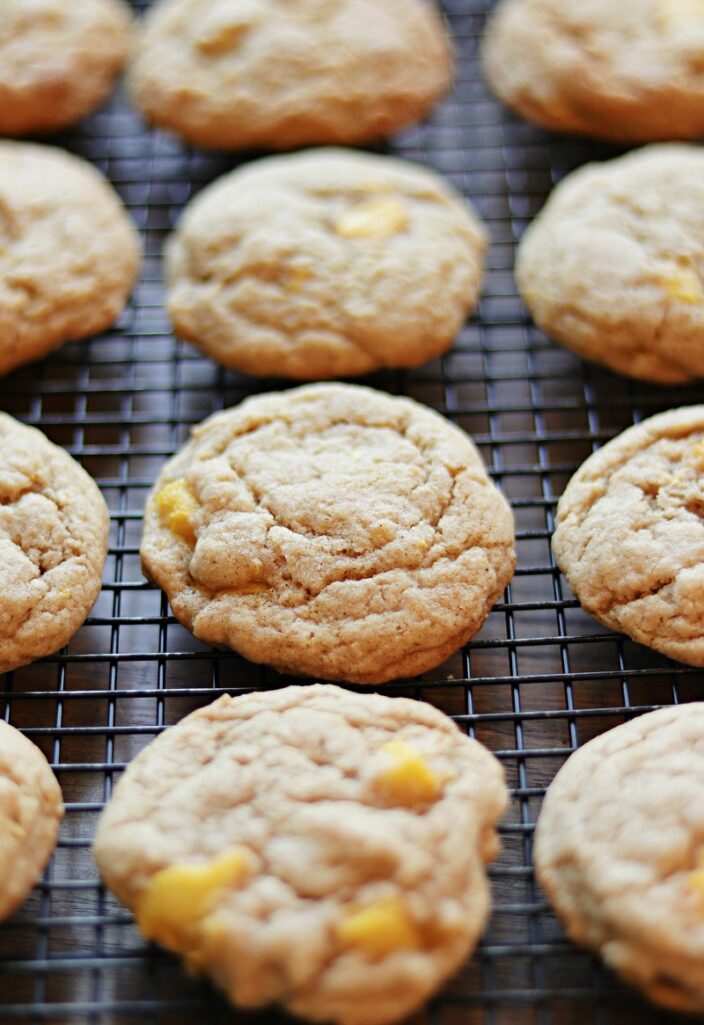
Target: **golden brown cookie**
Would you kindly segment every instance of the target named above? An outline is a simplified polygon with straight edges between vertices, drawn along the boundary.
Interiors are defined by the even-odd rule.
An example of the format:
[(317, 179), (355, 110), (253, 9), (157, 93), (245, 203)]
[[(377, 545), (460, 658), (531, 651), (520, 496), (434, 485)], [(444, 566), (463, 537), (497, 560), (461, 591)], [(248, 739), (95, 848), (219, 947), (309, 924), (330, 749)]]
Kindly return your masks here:
[(144, 18), (128, 80), (134, 101), (153, 123), (174, 131), (196, 145), (228, 149), (251, 147), (286, 149), (313, 143), (356, 144), (385, 136), (423, 117), (452, 81), (450, 46), (441, 18), (428, 0), (253, 0), (159, 0)]
[(68, 453), (52, 444), (39, 430), (25, 426), (0, 412), (0, 674), (56, 651), (68, 642), (87, 617), (99, 593), (107, 548), (109, 519), (106, 504), (96, 484)]
[(191, 441), (165, 465), (148, 499), (141, 551), (144, 572), (166, 591), (176, 617), (205, 642), (228, 645), (255, 662), (265, 662), (281, 671), (336, 680), (376, 683), (435, 667), (476, 633), (512, 575), (515, 563), (513, 521), (508, 505), (488, 477), (480, 457), (468, 436), (435, 412), (409, 400), (350, 385), (316, 385), (248, 399), (238, 407), (213, 416), (195, 429)]
[(536, 828), (535, 859), (537, 877), (573, 940), (598, 952), (609, 966), (656, 1002), (681, 1011), (704, 1013), (704, 704), (696, 703), (663, 709), (638, 717), (587, 743), (567, 760), (547, 792)]
[(704, 667), (704, 430), (704, 405), (661, 413), (627, 430), (590, 456), (569, 482), (558, 505), (556, 530), (552, 542), (556, 560), (582, 606), (606, 625), (673, 658)]
[(176, 331), (224, 365), (253, 374), (318, 379), (360, 374), (386, 366), (416, 366), (447, 350), (478, 298), (487, 235), (468, 203), (436, 174), (420, 166), (386, 157), (335, 149), (325, 149), (255, 162), (235, 171), (208, 187), (188, 208), (167, 249), (168, 307)]
[(61, 790), (42, 752), (15, 728), (0, 719), (0, 919), (4, 918), (22, 903), (40, 876), (55, 847), (63, 811)]
[(0, 143), (0, 373), (6, 373), (21, 363), (40, 358), (67, 341), (83, 338), (110, 327), (123, 308), (139, 272), (141, 249), (137, 233), (116, 194), (101, 173), (87, 162), (55, 148), (6, 141)]
[(516, 272), (518, 287), (535, 320), (542, 329), (582, 357), (602, 363), (620, 373), (668, 385), (704, 375), (704, 151), (700, 147), (662, 143), (608, 162), (590, 165), (571, 174), (553, 190), (544, 209), (523, 236), (517, 253)]
[(618, 142), (644, 142), (674, 139), (695, 139), (704, 135), (704, 81), (701, 70), (704, 47), (704, 8), (700, 0), (576, 0), (500, 0), (491, 15), (483, 44), (482, 61), (486, 77), (494, 91), (510, 107), (537, 124), (560, 131), (581, 133)]
[(57, 130), (71, 124), (100, 105), (108, 94), (126, 59), (130, 40), (131, 15), (129, 7), (121, 0), (3, 0), (0, 4), (0, 134), (17, 136)]
[(347, 1025), (381, 1025), (401, 1019), (428, 997), (474, 948), (489, 913), (489, 893), (483, 865), (498, 853), (495, 825), (506, 805), (507, 795), (499, 762), (436, 709), (416, 701), (350, 693), (331, 686), (311, 685), (237, 697), (224, 696), (160, 735), (129, 765), (99, 823), (94, 852), (106, 884), (133, 910), (142, 933), (183, 956), (192, 971), (209, 973), (235, 1003), (249, 1008), (276, 1002), (307, 1018)]

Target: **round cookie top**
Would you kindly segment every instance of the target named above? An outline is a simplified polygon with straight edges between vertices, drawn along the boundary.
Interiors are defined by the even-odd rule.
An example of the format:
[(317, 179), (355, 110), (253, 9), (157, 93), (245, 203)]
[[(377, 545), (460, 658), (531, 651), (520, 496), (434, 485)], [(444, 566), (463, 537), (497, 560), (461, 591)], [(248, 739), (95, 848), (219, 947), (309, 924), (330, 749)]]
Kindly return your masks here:
[(608, 964), (658, 1002), (684, 1011), (704, 1012), (704, 709), (703, 702), (663, 709), (637, 718), (587, 743), (568, 759), (549, 788), (538, 820), (535, 842), (535, 864), (539, 880), (573, 939), (600, 952)]
[(440, 16), (427, 0), (294, 0), (162, 0), (151, 9), (144, 20), (129, 78), (132, 95), (138, 107), (156, 124), (171, 129), (199, 146), (226, 148), (258, 147), (284, 149), (315, 143), (358, 143), (381, 137), (421, 118), (450, 85), (452, 72), (449, 42)]
[(555, 556), (572, 589), (584, 608), (606, 625), (669, 656), (694, 665), (704, 666), (704, 635), (702, 629), (702, 596), (704, 592), (704, 536), (702, 484), (704, 472), (704, 405), (661, 413), (624, 432), (588, 458), (568, 484), (557, 508), (557, 528), (552, 540)]
[(8, 915), (23, 902), (41, 874), (55, 847), (63, 811), (61, 790), (42, 752), (15, 728), (0, 719), (0, 919)]
[(330, 686), (311, 685), (237, 697), (224, 696), (162, 734), (132, 761), (99, 822), (94, 852), (106, 884), (134, 911), (143, 933), (185, 956), (190, 967), (208, 971), (235, 1002), (249, 1007), (277, 1001), (296, 1014), (346, 1025), (380, 1025), (400, 1018), (422, 1001), (460, 962), (482, 932), (490, 900), (483, 865), (497, 854), (495, 824), (508, 801), (500, 763), (479, 744), (463, 735), (445, 715), (425, 704), (407, 699), (355, 694)]
[(138, 236), (120, 201), (103, 175), (86, 161), (54, 148), (14, 142), (0, 142), (0, 374), (22, 363), (39, 358), (66, 341), (82, 338), (110, 327), (122, 309), (138, 274), (141, 250)]
[(131, 13), (123, 0), (4, 0), (0, 6), (0, 134), (21, 135), (57, 130), (74, 122), (98, 106), (108, 94), (127, 56), (130, 39)]
[(383, 366), (416, 366), (446, 350), (477, 301), (487, 236), (469, 205), (437, 175), (421, 167), (395, 159), (334, 149), (326, 149), (293, 156), (273, 157), (236, 170), (206, 189), (187, 209), (183, 221), (168, 245), (169, 310), (176, 330), (221, 363), (249, 373), (309, 379), (361, 374)]
[(492, 88), (507, 105), (541, 126), (622, 142), (637, 142), (697, 138), (704, 134), (704, 81), (701, 74), (701, 56), (704, 45), (704, 10), (699, 0), (624, 0), (616, 5), (606, 0), (500, 0), (489, 22), (484, 39), (482, 55), (483, 69)]
[(590, 165), (569, 175), (552, 193), (543, 211), (526, 232), (519, 246), (516, 269), (518, 287), (538, 326), (580, 355), (630, 376), (669, 384), (704, 375), (704, 150), (686, 145), (667, 144), (650, 147), (603, 164)]
[(66, 644), (86, 618), (98, 595), (107, 551), (108, 513), (105, 502), (93, 479), (63, 450), (52, 444), (40, 431), (21, 424), (0, 412), (0, 674), (55, 651)]
[(471, 439), (436, 413), (414, 402), (355, 385), (316, 385), (248, 399), (238, 407), (213, 416), (194, 430), (192, 440), (165, 465), (147, 501), (141, 554), (145, 572), (166, 591), (176, 617), (207, 643), (228, 645), (250, 659), (284, 671), (330, 679), (372, 683), (421, 672), (442, 662), (477, 630), (512, 575), (515, 559), (512, 515), (507, 503), (490, 481)]

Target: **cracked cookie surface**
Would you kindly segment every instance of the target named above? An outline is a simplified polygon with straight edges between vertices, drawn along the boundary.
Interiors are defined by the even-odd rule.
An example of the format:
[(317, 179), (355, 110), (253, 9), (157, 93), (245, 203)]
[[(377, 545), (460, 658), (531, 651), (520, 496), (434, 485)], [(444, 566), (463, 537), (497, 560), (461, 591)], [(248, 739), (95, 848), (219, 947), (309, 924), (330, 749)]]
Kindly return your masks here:
[(259, 161), (234, 172), (207, 188), (190, 206), (167, 248), (168, 308), (177, 333), (200, 346), (211, 358), (245, 373), (319, 379), (365, 373), (384, 366), (416, 366), (447, 350), (477, 300), (482, 276), (486, 234), (470, 206), (437, 175), (417, 165), (386, 157), (328, 149)]
[(152, 8), (142, 24), (129, 81), (134, 102), (154, 123), (179, 133), (194, 144), (208, 147), (285, 149), (317, 143), (356, 144), (381, 137), (421, 118), (450, 86), (452, 74), (450, 47), (441, 17), (427, 0), (285, 0), (163, 0)]
[(584, 358), (594, 360), (627, 375), (670, 385), (704, 375), (704, 151), (687, 145), (655, 145), (606, 163), (590, 165), (568, 176), (553, 192), (545, 207), (525, 233), (517, 251), (516, 276), (520, 292), (539, 327)]
[(704, 634), (701, 627), (704, 601), (704, 406), (693, 406), (659, 414), (625, 431), (591, 456), (570, 480), (558, 505), (556, 530), (552, 542), (557, 562), (582, 606), (604, 624), (673, 658), (704, 667)]
[(192, 440), (165, 465), (147, 501), (141, 554), (145, 573), (166, 591), (176, 617), (205, 642), (228, 645), (255, 662), (265, 662), (282, 671), (330, 679), (374, 683), (420, 672), (437, 665), (475, 633), (512, 576), (515, 560), (512, 512), (489, 478), (470, 438), (436, 413), (416, 403), (357, 386), (332, 384), (310, 386), (249, 399), (237, 407), (212, 417), (194, 430)]
[(52, 444), (40, 431), (22, 425), (5, 414), (0, 414), (0, 674), (54, 652), (66, 644), (84, 621), (98, 596), (107, 549), (108, 515), (106, 504), (93, 479), (63, 450)]
[(36, 882), (54, 850), (63, 813), (63, 805), (60, 787), (42, 752), (15, 728), (0, 719), (0, 919), (6, 917), (22, 903)]
[(490, 17), (482, 47), (482, 67), (491, 87), (503, 102), (531, 121), (554, 130), (579, 133), (625, 143), (698, 138), (704, 134), (704, 10), (700, 0), (625, 0), (617, 5), (605, 0), (501, 0)]
[(574, 941), (599, 951), (608, 965), (657, 1002), (681, 1011), (704, 1012), (704, 703), (694, 703), (661, 710), (638, 717), (587, 743), (568, 759), (549, 788), (537, 824), (535, 846), (536, 875)]
[[(460, 732), (445, 715), (424, 703), (312, 685), (231, 698), (226, 696), (192, 714), (151, 743), (128, 767), (99, 823), (94, 852), (106, 883), (134, 913), (146, 934), (183, 955), (192, 969), (207, 971), (237, 1004), (251, 1007), (277, 1001), (296, 1014), (346, 1025), (379, 1025), (399, 1019), (423, 1001), (460, 963), (477, 941), (489, 912), (489, 893), (483, 865), (498, 853), (495, 825), (508, 802), (501, 765), (486, 749)], [(432, 791), (417, 792), (418, 763), (436, 784)], [(174, 896), (189, 887), (190, 903), (172, 914)]]
[(18, 142), (0, 142), (0, 373), (4, 373), (25, 362), (42, 357), (65, 342), (80, 339), (110, 327), (123, 308), (138, 274), (141, 250), (138, 236), (117, 195), (102, 174), (87, 162), (58, 149)]
[(128, 6), (120, 0), (4, 0), (0, 6), (0, 134), (23, 135), (56, 130), (68, 126), (100, 105), (108, 94), (126, 59), (130, 40), (131, 15)]

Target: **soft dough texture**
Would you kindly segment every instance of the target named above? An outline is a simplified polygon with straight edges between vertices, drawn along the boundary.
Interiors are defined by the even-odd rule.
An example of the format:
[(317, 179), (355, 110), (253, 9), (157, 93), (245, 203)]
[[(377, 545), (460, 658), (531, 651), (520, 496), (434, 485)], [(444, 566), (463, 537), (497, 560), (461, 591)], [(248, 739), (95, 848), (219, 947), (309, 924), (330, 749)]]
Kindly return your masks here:
[(15, 728), (0, 719), (0, 919), (4, 918), (22, 903), (40, 876), (55, 847), (60, 823), (64, 812), (60, 788), (42, 752)]
[(21, 135), (57, 130), (71, 124), (98, 106), (108, 94), (127, 56), (130, 38), (131, 13), (128, 6), (120, 0), (3, 0), (0, 4), (0, 134)]
[[(194, 924), (187, 951), (191, 966), (206, 970), (238, 1005), (258, 1006), (275, 1001), (308, 1018), (350, 1025), (381, 1025), (407, 1015), (457, 967), (477, 941), (489, 912), (489, 893), (483, 865), (497, 854), (496, 823), (508, 801), (500, 763), (479, 744), (463, 735), (446, 716), (426, 704), (405, 699), (349, 693), (332, 686), (311, 685), (233, 698), (226, 696), (192, 714), (152, 742), (128, 767), (99, 823), (94, 852), (106, 883), (141, 919), (146, 894), (156, 874), (175, 865), (204, 864), (234, 849), (246, 855), (248, 869), (236, 885), (221, 887), (210, 903), (207, 918)], [(429, 801), (401, 802), (379, 784), (394, 762), (388, 751), (400, 742), (424, 762), (441, 787)], [(341, 933), (352, 912), (390, 906), (405, 924), (384, 953), (365, 950), (362, 939)], [(378, 927), (368, 938), (379, 941)]]
[(575, 132), (619, 142), (643, 142), (674, 139), (693, 139), (704, 135), (704, 6), (697, 0), (551, 0), (499, 0), (487, 27), (482, 54), (483, 69), (492, 88), (507, 105), (540, 125), (560, 131)]
[(704, 405), (665, 412), (629, 429), (592, 455), (573, 476), (559, 502), (553, 548), (558, 564), (583, 607), (603, 623), (671, 657), (698, 666), (704, 666), (704, 632), (702, 628), (704, 601)]
[(196, 427), (192, 439), (163, 469), (148, 500), (141, 552), (145, 573), (166, 591), (176, 617), (205, 642), (229, 645), (248, 658), (285, 671), (330, 679), (372, 683), (421, 672), (442, 662), (477, 630), (512, 576), (515, 560), (512, 516), (508, 504), (492, 484), (469, 437), (438, 414), (414, 402), (356, 386), (335, 384), (311, 386), (250, 399)]
[(0, 674), (53, 652), (65, 645), (84, 621), (98, 596), (107, 549), (108, 515), (106, 504), (93, 479), (63, 450), (52, 444), (40, 431), (22, 425), (5, 414), (0, 414)]
[(641, 988), (650, 999), (681, 1011), (704, 1013), (704, 704), (696, 703), (661, 710), (641, 716), (591, 741), (569, 758), (549, 788), (536, 826), (535, 853), (536, 875), (574, 941), (598, 951), (610, 967)]
[(584, 358), (600, 362), (620, 373), (668, 385), (704, 375), (704, 149), (672, 144), (653, 146), (606, 163), (590, 165), (568, 176), (552, 193), (543, 211), (527, 230), (519, 246), (516, 269), (518, 287), (538, 326)]
[(141, 251), (138, 236), (120, 201), (103, 175), (87, 162), (58, 149), (15, 142), (0, 142), (0, 373), (6, 373), (19, 364), (42, 357), (66, 341), (80, 339), (110, 327), (120, 313), (135, 282), (139, 268)]
[(441, 18), (428, 0), (261, 0), (163, 0), (149, 11), (142, 26), (128, 82), (136, 105), (156, 124), (173, 130), (199, 146), (227, 148), (256, 147), (283, 149), (314, 143), (358, 143), (384, 136), (422, 117), (451, 84), (450, 47)]
[(383, 366), (416, 366), (447, 350), (478, 297), (487, 237), (468, 203), (438, 176), (422, 167), (390, 158), (330, 149), (261, 161), (234, 172), (207, 188), (190, 206), (168, 247), (169, 310), (176, 331), (221, 363), (248, 373), (318, 379), (365, 373)]

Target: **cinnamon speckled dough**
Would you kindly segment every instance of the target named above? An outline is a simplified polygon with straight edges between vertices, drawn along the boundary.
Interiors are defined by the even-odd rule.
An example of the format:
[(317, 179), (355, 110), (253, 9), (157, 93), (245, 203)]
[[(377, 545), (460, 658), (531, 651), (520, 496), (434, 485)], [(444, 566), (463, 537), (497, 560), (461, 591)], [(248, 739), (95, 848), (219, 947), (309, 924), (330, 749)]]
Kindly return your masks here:
[(704, 405), (661, 413), (624, 432), (590, 457), (571, 479), (558, 505), (556, 530), (553, 539), (554, 554), (572, 589), (584, 608), (606, 625), (673, 658), (704, 667), (704, 457)]
[(120, 201), (102, 174), (87, 162), (58, 149), (15, 142), (0, 142), (0, 373), (6, 373), (19, 364), (42, 357), (66, 341), (80, 339), (110, 327), (120, 313), (135, 282), (139, 268), (141, 251), (138, 236)]
[(4, 918), (22, 903), (36, 882), (54, 850), (63, 813), (63, 806), (60, 788), (42, 752), (15, 728), (0, 719), (0, 918)]
[[(249, 871), (240, 886), (220, 890), (214, 907), (218, 928), (191, 939), (199, 963), (237, 1004), (251, 1007), (277, 1001), (296, 1014), (344, 1025), (379, 1025), (399, 1019), (416, 1007), (457, 967), (477, 941), (489, 912), (489, 892), (483, 866), (499, 849), (494, 827), (508, 800), (500, 764), (480, 744), (464, 736), (445, 715), (425, 704), (405, 699), (350, 693), (331, 686), (312, 685), (232, 698), (226, 696), (192, 714), (151, 743), (128, 767), (99, 823), (94, 852), (106, 883), (137, 915), (154, 874), (174, 864), (207, 862), (234, 847), (247, 850)], [(377, 908), (382, 901), (408, 917), (407, 928), (423, 939), (412, 948), (402, 930), (391, 950), (376, 955), (342, 940), (337, 927), (356, 909)], [(430, 800), (402, 804), (378, 786), (378, 777), (390, 766), (385, 744), (400, 740), (422, 759), (442, 786)]]
[(588, 166), (568, 176), (553, 192), (543, 211), (526, 232), (519, 247), (516, 271), (518, 286), (538, 326), (584, 358), (603, 363), (617, 372), (669, 385), (704, 375), (704, 149), (685, 145), (665, 144), (647, 148), (609, 162)]
[(704, 136), (704, 11), (700, 0), (624, 0), (616, 5), (609, 0), (500, 0), (488, 23), (482, 51), (483, 69), (492, 88), (508, 106), (540, 125), (560, 131), (580, 133), (620, 142), (644, 142), (674, 139), (692, 139)]
[(50, 653), (65, 645), (84, 621), (98, 596), (107, 549), (108, 515), (106, 504), (93, 480), (65, 451), (54, 445), (39, 431), (21, 424), (5, 414), (0, 414), (0, 674)]
[(325, 149), (294, 156), (274, 157), (233, 172), (205, 190), (190, 207), (168, 247), (169, 309), (176, 331), (223, 364), (253, 374), (319, 379), (361, 374), (383, 366), (415, 366), (447, 350), (476, 302), (483, 270), (486, 234), (469, 205), (437, 175), (419, 166), (394, 159), (334, 149)]
[(120, 0), (3, 0), (0, 4), (0, 134), (21, 135), (57, 130), (71, 124), (101, 104), (109, 92), (126, 58), (130, 40), (131, 13), (128, 6)]
[(451, 84), (451, 49), (440, 15), (429, 0), (252, 0), (162, 0), (149, 11), (143, 23), (128, 81), (136, 104), (154, 124), (171, 129), (199, 146), (226, 148), (257, 147), (285, 149), (313, 143), (360, 143), (381, 137), (421, 118)]
[[(492, 484), (470, 439), (438, 414), (414, 402), (351, 385), (313, 385), (251, 399), (197, 426), (192, 439), (163, 469), (147, 502), (141, 552), (145, 573), (166, 591), (177, 618), (208, 643), (229, 645), (248, 658), (284, 671), (330, 679), (374, 683), (431, 669), (467, 641), (478, 628), (512, 576), (515, 560), (512, 516), (507, 503)], [(190, 514), (192, 537), (182, 528)]]
[(655, 1001), (681, 1011), (704, 1013), (704, 871), (704, 703), (694, 703), (655, 711), (624, 724), (589, 742), (570, 757), (548, 790), (536, 829), (535, 862), (538, 878), (573, 940), (599, 952), (607, 964)]

